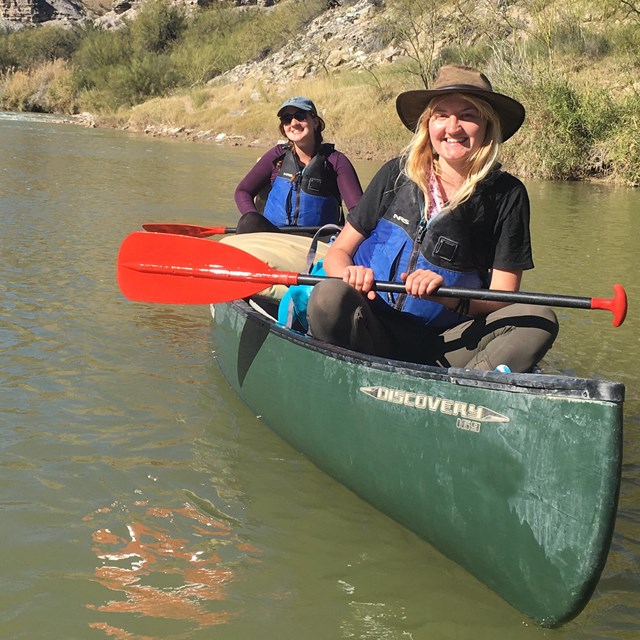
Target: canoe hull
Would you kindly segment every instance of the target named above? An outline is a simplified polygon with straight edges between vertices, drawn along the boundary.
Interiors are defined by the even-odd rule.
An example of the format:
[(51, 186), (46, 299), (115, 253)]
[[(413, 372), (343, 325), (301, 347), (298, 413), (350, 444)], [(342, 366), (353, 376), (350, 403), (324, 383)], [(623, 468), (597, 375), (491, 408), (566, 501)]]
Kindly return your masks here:
[(362, 356), (284, 331), (242, 302), (214, 306), (216, 358), (228, 382), (267, 425), (319, 467), (386, 514), (406, 526), (462, 566), (514, 606), (545, 626), (558, 626), (578, 614), (590, 598), (605, 563), (614, 526), (621, 469), (623, 386), (614, 383), (537, 375), (512, 375), (413, 366)]

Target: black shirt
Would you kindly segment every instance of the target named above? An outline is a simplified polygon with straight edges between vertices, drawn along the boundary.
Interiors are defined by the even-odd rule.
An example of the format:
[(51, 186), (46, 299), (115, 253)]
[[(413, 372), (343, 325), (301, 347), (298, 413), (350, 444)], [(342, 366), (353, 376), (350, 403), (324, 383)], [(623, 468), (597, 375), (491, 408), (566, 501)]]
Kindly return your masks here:
[[(472, 226), (471, 240), (475, 266), (481, 270), (499, 269), (509, 271), (527, 270), (533, 268), (529, 223), (530, 213), (529, 198), (525, 187), (521, 181), (497, 167), (479, 184), (470, 198), (455, 209), (465, 209), (465, 217)], [(366, 237), (370, 235), (395, 198), (397, 189), (407, 178), (400, 171), (400, 159), (396, 158), (386, 163), (373, 178), (358, 204), (350, 213), (347, 220), (357, 231)], [(448, 215), (444, 212), (437, 215)]]

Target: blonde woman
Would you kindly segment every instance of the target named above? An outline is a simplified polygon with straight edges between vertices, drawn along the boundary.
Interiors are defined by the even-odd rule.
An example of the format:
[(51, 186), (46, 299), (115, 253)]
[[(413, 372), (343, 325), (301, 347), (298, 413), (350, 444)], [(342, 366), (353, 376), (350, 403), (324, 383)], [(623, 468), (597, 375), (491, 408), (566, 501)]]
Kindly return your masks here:
[[(430, 90), (407, 91), (397, 97), (396, 106), (401, 121), (415, 134), (402, 156), (386, 164), (375, 176), (324, 260), (326, 274), (342, 278), (317, 284), (309, 299), (308, 317), (311, 334), (323, 340), (366, 353), (427, 364), (492, 370), (503, 364), (515, 372), (531, 370), (551, 346), (559, 330), (554, 312), (545, 307), (433, 296), (441, 285), (519, 291), (523, 271), (533, 267), (529, 227), (529, 201), (525, 186), (515, 177), (501, 170), (497, 161), (501, 145), (519, 129), (525, 118), (525, 108), (514, 99), (494, 91), (487, 77), (476, 69), (454, 65), (442, 66)], [(407, 292), (397, 295), (371, 291), (373, 280), (404, 281)]]

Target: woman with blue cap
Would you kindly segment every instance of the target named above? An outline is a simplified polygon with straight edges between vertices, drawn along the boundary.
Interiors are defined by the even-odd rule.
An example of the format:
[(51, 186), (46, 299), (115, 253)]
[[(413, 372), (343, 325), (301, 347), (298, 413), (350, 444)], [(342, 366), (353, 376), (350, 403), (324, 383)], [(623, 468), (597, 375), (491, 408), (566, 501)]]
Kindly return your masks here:
[[(318, 226), (343, 223), (342, 201), (349, 211), (356, 205), (362, 195), (362, 190), (356, 171), (348, 158), (331, 144), (324, 143), (322, 134), (325, 124), (312, 101), (304, 97), (292, 97), (283, 103), (277, 113), (280, 123), (279, 132), (287, 138), (287, 143), (276, 145), (264, 154), (238, 185), (235, 192), (235, 200), (241, 216), (237, 226), (237, 233), (243, 233), (264, 231), (272, 232), (283, 226)], [(269, 191), (263, 213), (259, 213), (256, 201), (265, 190)]]
[[(486, 76), (476, 69), (455, 65), (442, 66), (430, 89), (403, 92), (396, 100), (397, 115), (414, 134), (403, 155), (385, 164), (376, 175), (324, 258), (324, 269), (332, 278), (313, 287), (306, 316), (314, 337), (365, 353), (439, 366), (492, 370), (505, 365), (515, 372), (528, 371), (543, 357), (557, 336), (558, 326), (554, 312), (546, 307), (463, 298), (438, 298), (437, 291), (440, 286), (518, 291), (524, 270), (533, 268), (529, 223), (530, 209), (526, 188), (516, 177), (502, 170), (497, 160), (502, 143), (516, 133), (525, 119), (525, 109), (518, 101), (495, 91)], [(374, 290), (374, 280), (394, 280), (406, 284), (403, 294), (383, 294)]]

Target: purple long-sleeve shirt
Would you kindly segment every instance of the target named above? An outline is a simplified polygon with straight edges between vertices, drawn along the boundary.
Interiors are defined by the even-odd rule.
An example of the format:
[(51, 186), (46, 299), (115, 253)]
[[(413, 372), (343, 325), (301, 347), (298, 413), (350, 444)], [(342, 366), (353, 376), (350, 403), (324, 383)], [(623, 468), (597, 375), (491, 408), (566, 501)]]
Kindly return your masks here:
[[(276, 161), (286, 151), (287, 147), (283, 145), (276, 145), (264, 154), (237, 186), (234, 196), (237, 207), (241, 214), (252, 212), (257, 212), (255, 201), (256, 196), (264, 189), (271, 186), (279, 171)], [(349, 160), (343, 153), (334, 150), (328, 157), (328, 161), (332, 164), (337, 176), (337, 184), (342, 200), (349, 212), (358, 203), (363, 193), (359, 179), (353, 166)]]

